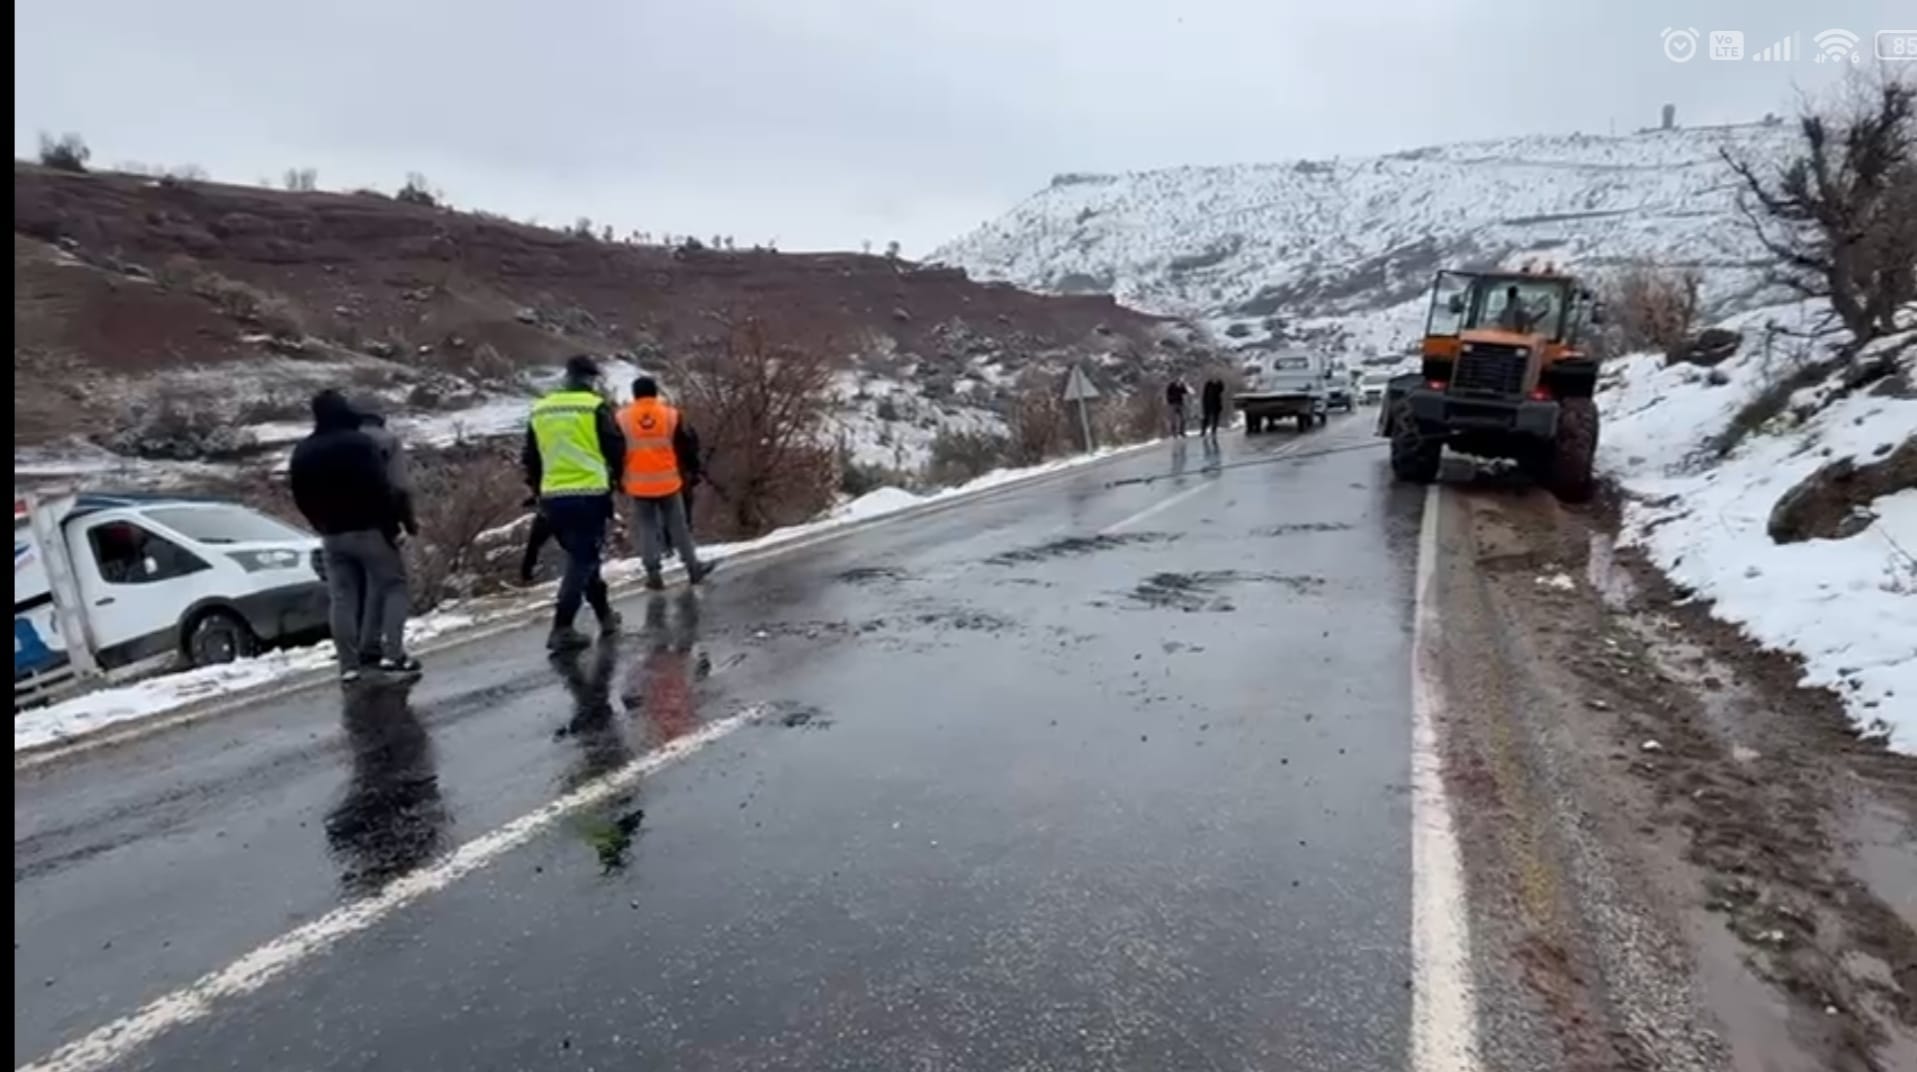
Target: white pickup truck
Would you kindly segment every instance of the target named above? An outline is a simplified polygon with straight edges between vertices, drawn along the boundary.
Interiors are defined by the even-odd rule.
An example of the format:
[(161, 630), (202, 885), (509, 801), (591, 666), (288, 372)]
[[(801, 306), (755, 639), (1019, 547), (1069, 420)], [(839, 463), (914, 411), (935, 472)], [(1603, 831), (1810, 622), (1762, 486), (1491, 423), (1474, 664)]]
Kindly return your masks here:
[(81, 494), (49, 498), (15, 497), (15, 707), (54, 696), (99, 680), (118, 680), (165, 667), (209, 665), (255, 652), (262, 644), (323, 631), (329, 602), (318, 567), (319, 539), (269, 516), (232, 503), (141, 495)]
[(1300, 433), (1327, 422), (1332, 391), (1333, 373), (1330, 360), (1321, 354), (1291, 352), (1281, 353), (1249, 362), (1244, 367), (1244, 387), (1233, 399), (1233, 406), (1245, 414), (1246, 434), (1256, 434), (1280, 419), (1295, 419)]

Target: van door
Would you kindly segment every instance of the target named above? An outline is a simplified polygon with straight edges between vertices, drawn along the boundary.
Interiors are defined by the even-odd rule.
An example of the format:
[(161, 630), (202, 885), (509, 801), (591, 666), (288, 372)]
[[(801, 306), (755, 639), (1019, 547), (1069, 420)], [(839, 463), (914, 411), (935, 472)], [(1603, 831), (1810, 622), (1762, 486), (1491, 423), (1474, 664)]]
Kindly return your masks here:
[(109, 515), (75, 521), (69, 543), (84, 606), (103, 667), (118, 667), (178, 651), (178, 628), (183, 613), (217, 586), (217, 572), (202, 558), (129, 517)]

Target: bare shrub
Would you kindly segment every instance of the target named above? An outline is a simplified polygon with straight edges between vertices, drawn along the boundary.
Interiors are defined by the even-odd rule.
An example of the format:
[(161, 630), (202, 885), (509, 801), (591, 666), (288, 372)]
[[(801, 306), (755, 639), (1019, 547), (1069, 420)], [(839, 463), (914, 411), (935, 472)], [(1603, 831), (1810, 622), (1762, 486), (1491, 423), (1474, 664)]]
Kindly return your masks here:
[(287, 191), (302, 192), (310, 192), (317, 189), (317, 170), (311, 167), (289, 168), (283, 173), (282, 184)]
[(918, 482), (912, 475), (901, 469), (881, 464), (859, 462), (842, 447), (840, 469), (839, 492), (851, 498), (857, 498), (884, 487), (910, 488)]
[(444, 196), (443, 192), (433, 187), (425, 176), (418, 172), (410, 172), (406, 177), (405, 183), (394, 196), (394, 199), (404, 203), (435, 207), (440, 204)]
[(1694, 270), (1669, 270), (1646, 266), (1633, 266), (1605, 281), (1603, 302), (1607, 316), (1602, 337), (1607, 350), (1614, 353), (1654, 350), (1669, 353), (1680, 349), (1690, 337), (1700, 309), (1700, 274)]
[(1760, 373), (1764, 379), (1759, 391), (1740, 407), (1723, 430), (1709, 441), (1705, 450), (1717, 457), (1727, 457), (1743, 441), (1786, 412), (1793, 396), (1799, 391), (1825, 382), (1849, 362), (1848, 354), (1841, 353), (1821, 359), (1811, 359), (1807, 347), (1782, 368), (1766, 362)]
[(1119, 406), (1115, 432), (1122, 442), (1141, 442), (1163, 436), (1168, 426), (1166, 406), (1160, 393), (1150, 388), (1141, 388), (1126, 395)]
[[(304, 320), (297, 306), (284, 297), (210, 270), (196, 270), (191, 273), (186, 283), (193, 293), (214, 303), (225, 313), (245, 324), (251, 325), (277, 337), (296, 338), (306, 334)], [(178, 265), (170, 260), (169, 271)]]
[(43, 132), (39, 136), (39, 159), (41, 164), (47, 167), (77, 173), (84, 173), (88, 170), (86, 165), (91, 155), (89, 148), (79, 134), (70, 132), (62, 134), (57, 139)]
[(497, 589), (513, 573), (516, 548), (514, 523), (527, 513), (523, 504), (527, 493), (514, 451), (503, 445), (476, 447), (469, 444), (438, 454), (413, 453), (409, 470), (414, 484), (414, 504), (421, 531), (405, 547), (414, 610), (428, 611), (449, 599), (474, 595)]
[(229, 458), (252, 446), (253, 438), (217, 406), (217, 401), (182, 386), (169, 386), (132, 400), (110, 430), (95, 438), (100, 445), (117, 454), (145, 459), (190, 461)]
[(508, 383), (518, 375), (518, 366), (491, 343), (482, 343), (472, 351), (465, 370), (468, 376), (480, 383)]
[(1027, 381), (1011, 402), (1008, 420), (1011, 429), (1010, 444), (1010, 461), (1019, 466), (1033, 465), (1069, 452), (1077, 446), (1077, 419), (1074, 409), (1060, 398), (1060, 393), (1053, 384), (1039, 380)]
[(1757, 239), (1780, 262), (1771, 277), (1777, 283), (1806, 298), (1824, 298), (1852, 336), (1855, 348), (1896, 329), (1898, 308), (1917, 299), (1917, 80), (1887, 73), (1879, 81), (1855, 80), (1846, 99), (1822, 112), (1808, 111), (1799, 118), (1799, 143), (1793, 155), (1776, 165), (1725, 149), (1722, 154), (1741, 184), (1740, 208)]
[(242, 402), (232, 418), (239, 426), (265, 423), (302, 421), (310, 416), (310, 398), (303, 394), (269, 394)]
[(933, 485), (946, 486), (962, 484), (1006, 465), (1011, 453), (1011, 441), (1007, 436), (987, 431), (969, 431), (943, 430), (931, 442), (927, 478)]
[(706, 476), (712, 494), (699, 496), (701, 530), (720, 538), (749, 537), (810, 518), (830, 505), (840, 478), (837, 456), (824, 431), (834, 367), (827, 347), (774, 342), (758, 319), (748, 318), (726, 323), (717, 344), (684, 360), (677, 367), (680, 402), (706, 453)]

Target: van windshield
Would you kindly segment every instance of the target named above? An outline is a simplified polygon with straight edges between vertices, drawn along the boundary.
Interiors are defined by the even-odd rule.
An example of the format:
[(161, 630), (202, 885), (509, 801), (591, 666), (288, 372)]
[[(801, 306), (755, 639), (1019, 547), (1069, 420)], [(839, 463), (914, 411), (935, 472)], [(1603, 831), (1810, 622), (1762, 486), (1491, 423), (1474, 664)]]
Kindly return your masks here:
[(1274, 368), (1281, 370), (1303, 370), (1309, 368), (1309, 359), (1304, 357), (1278, 358), (1274, 363)]
[(246, 542), (281, 542), (307, 539), (307, 534), (269, 516), (236, 506), (200, 506), (158, 507), (145, 512), (155, 522), (191, 540), (212, 545)]

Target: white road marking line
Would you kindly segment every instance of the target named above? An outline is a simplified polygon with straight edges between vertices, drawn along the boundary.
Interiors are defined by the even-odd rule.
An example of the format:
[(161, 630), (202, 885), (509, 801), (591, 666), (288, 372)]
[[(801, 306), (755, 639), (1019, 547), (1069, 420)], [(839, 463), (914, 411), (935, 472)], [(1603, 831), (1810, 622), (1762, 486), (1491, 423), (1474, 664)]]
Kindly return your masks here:
[(1099, 535), (1111, 535), (1124, 530), (1200, 493), (1214, 487), (1209, 483), (1202, 483), (1171, 496), (1130, 516), (1099, 530)]
[[(1129, 528), (1210, 487), (1208, 482), (1183, 491), (1100, 530), (1099, 535), (1111, 535)], [(1277, 458), (1289, 456), (1308, 448), (1319, 448), (1326, 444), (1314, 437), (1301, 436), (1272, 451), (1261, 454), (1262, 458)], [(1207, 474), (1203, 468), (1186, 470), (1182, 475), (1186, 477), (1203, 477)]]
[(764, 716), (765, 708), (754, 707), (709, 723), (465, 844), (432, 865), (397, 879), (373, 896), (340, 907), (257, 948), (229, 964), (63, 1046), (39, 1060), (20, 1066), (18, 1072), (89, 1072), (116, 1063), (168, 1031), (209, 1016), (216, 1004), (257, 992), (288, 971), (428, 895), (439, 892), (525, 844), (569, 814), (600, 804), (632, 787), (643, 778), (718, 741)]
[(1411, 1040), (1412, 1072), (1476, 1072), (1481, 1068), (1477, 1036), (1477, 1004), (1471, 967), (1465, 880), (1450, 802), (1444, 787), (1436, 721), (1441, 702), (1434, 643), (1439, 626), (1432, 603), (1439, 530), (1440, 486), (1430, 485), (1425, 498), (1416, 570), (1411, 685), (1412, 719), (1412, 944), (1413, 978)]

